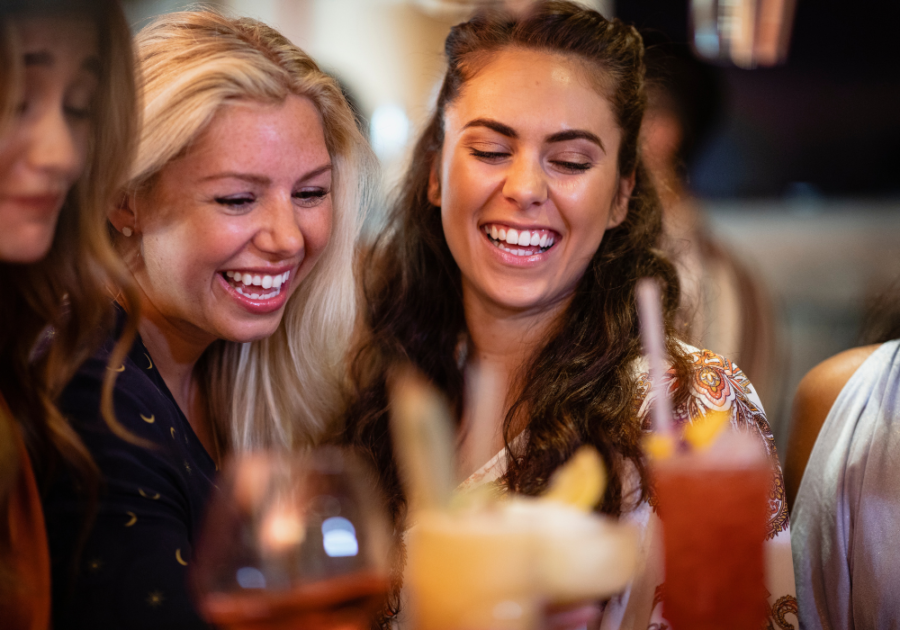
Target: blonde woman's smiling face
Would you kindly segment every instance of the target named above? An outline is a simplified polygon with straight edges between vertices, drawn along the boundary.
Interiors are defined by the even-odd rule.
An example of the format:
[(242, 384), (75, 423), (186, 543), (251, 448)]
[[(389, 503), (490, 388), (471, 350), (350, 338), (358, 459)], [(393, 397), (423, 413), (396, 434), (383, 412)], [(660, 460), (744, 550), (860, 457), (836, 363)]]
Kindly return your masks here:
[(460, 95), (448, 106), (444, 120), (444, 141), (440, 162), (432, 172), (428, 198), (440, 208), (446, 241), (461, 271), (465, 301), (477, 299), (485, 306), (511, 312), (540, 312), (567, 303), (607, 230), (624, 221), (634, 178), (621, 176), (616, 165), (621, 133), (608, 100), (592, 85), (583, 64), (561, 55), (518, 49), (498, 51), (462, 88)]
[(332, 222), (332, 172), (320, 114), (309, 99), (291, 95), (281, 104), (238, 102), (223, 107), (185, 154), (167, 165), (144, 191), (132, 197), (131, 214), (116, 213), (113, 221), (120, 231), (134, 221), (135, 236), (119, 239), (125, 248), (140, 246), (131, 259), (135, 278), (144, 296), (147, 313), (203, 343), (218, 339), (245, 342), (269, 336), (278, 328), (288, 300), (319, 259), (329, 240)]

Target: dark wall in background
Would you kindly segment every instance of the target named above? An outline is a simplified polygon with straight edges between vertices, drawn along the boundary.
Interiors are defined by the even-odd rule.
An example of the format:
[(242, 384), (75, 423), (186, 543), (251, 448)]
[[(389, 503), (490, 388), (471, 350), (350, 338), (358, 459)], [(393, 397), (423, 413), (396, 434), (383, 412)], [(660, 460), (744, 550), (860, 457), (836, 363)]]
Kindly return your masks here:
[[(777, 68), (749, 70), (719, 68), (725, 95), (725, 111), (705, 148), (689, 168), (692, 187), (699, 196), (710, 198), (809, 196), (900, 197), (900, 2), (889, 0), (799, 0), (788, 64)], [(640, 27), (662, 30), (674, 41), (687, 42), (687, 0), (616, 0), (616, 15)]]

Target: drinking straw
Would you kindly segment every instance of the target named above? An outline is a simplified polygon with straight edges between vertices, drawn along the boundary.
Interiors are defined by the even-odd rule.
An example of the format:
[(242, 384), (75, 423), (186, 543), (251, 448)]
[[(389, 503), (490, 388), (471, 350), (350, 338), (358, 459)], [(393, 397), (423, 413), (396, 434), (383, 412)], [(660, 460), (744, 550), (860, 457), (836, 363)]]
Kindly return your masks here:
[(651, 386), (650, 398), (653, 402), (652, 409), (653, 428), (657, 435), (670, 440), (674, 434), (671, 405), (663, 380), (666, 370), (663, 319), (661, 310), (659, 289), (655, 280), (648, 278), (639, 279), (636, 289), (636, 298), (641, 327), (641, 333), (645, 356), (648, 363)]

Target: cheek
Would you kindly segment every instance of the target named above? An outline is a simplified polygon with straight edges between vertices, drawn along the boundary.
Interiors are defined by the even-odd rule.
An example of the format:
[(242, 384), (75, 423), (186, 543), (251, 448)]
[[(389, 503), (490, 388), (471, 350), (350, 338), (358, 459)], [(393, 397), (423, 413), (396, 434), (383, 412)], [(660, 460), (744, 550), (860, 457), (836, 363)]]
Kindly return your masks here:
[(92, 128), (91, 124), (87, 121), (83, 121), (75, 124), (71, 129), (73, 148), (75, 152), (75, 158), (69, 173), (70, 179), (70, 185), (75, 181), (85, 168), (88, 158)]
[(308, 216), (301, 225), (301, 230), (303, 234), (308, 257), (312, 257), (315, 261), (320, 257), (327, 247), (332, 235), (334, 216), (331, 204), (327, 204)]

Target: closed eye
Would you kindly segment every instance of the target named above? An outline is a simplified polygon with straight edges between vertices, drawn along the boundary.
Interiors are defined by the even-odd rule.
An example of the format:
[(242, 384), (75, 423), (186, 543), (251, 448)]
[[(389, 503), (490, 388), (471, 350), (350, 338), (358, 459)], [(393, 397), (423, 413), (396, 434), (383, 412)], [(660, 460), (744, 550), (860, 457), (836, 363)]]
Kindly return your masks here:
[(491, 160), (497, 160), (505, 158), (511, 155), (507, 152), (494, 152), (482, 151), (472, 148), (470, 152), (472, 156), (482, 159)]
[(316, 188), (314, 189), (306, 189), (295, 192), (292, 196), (298, 201), (301, 206), (310, 207), (317, 205), (323, 201), (331, 191), (323, 188)]
[(580, 172), (585, 172), (594, 166), (589, 162), (578, 163), (580, 162), (558, 161), (550, 162), (562, 170), (575, 173)]
[(221, 205), (232, 208), (242, 208), (252, 203), (256, 200), (253, 196), (245, 195), (241, 195), (237, 196), (216, 197), (215, 202)]

